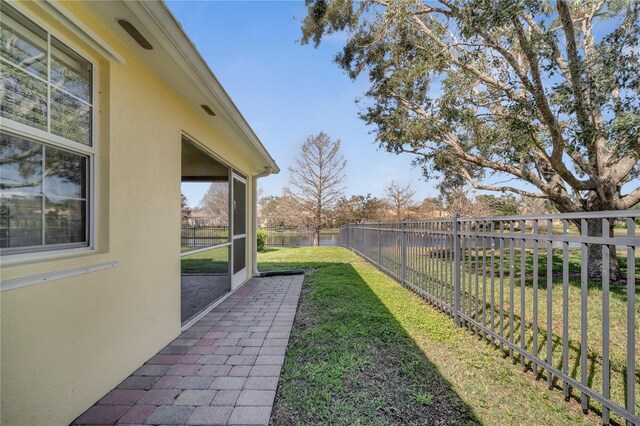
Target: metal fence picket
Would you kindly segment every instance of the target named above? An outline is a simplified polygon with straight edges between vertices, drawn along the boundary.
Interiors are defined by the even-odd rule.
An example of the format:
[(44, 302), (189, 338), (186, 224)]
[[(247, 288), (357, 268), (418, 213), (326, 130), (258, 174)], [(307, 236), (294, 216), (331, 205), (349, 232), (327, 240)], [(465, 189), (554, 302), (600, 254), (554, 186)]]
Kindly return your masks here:
[[(544, 374), (549, 387), (555, 386), (554, 377), (558, 378), (565, 398), (578, 398), (585, 412), (595, 404), (601, 410), (602, 424), (609, 424), (613, 413), (630, 425), (640, 426), (637, 410), (636, 392), (640, 373), (637, 369), (637, 345), (638, 337), (636, 291), (636, 251), (640, 246), (640, 238), (636, 233), (636, 221), (640, 221), (640, 211), (628, 211), (478, 218), (462, 218), (456, 215), (451, 219), (371, 224), (347, 224), (340, 229), (340, 243), (354, 251), (405, 286), (421, 295), (452, 318), (454, 323), (469, 330), (514, 358), (537, 374)], [(626, 354), (625, 368), (621, 372), (618, 360), (616, 381), (624, 376), (623, 395), (612, 396), (611, 342), (612, 337), (610, 255), (615, 249), (624, 250), (626, 255), (625, 289), (626, 321), (623, 325), (625, 338), (616, 343)], [(602, 249), (601, 308), (593, 304), (589, 282), (589, 254), (592, 249)], [(596, 325), (601, 320), (602, 345), (595, 345), (588, 337), (588, 330)], [(601, 383), (593, 384), (594, 362), (601, 362)], [(589, 235), (589, 226), (598, 220), (602, 230), (602, 235)], [(626, 228), (624, 235), (612, 235), (610, 230), (613, 223)], [(580, 272), (572, 273), (574, 255), (580, 258)], [(560, 233), (554, 233), (554, 220), (562, 226)], [(578, 235), (569, 231), (572, 224), (581, 231)], [(578, 291), (579, 295), (571, 306), (569, 298)], [(563, 300), (554, 302), (554, 278), (557, 282), (555, 297)], [(559, 263), (554, 266), (553, 255), (559, 255)], [(559, 351), (554, 359), (554, 348), (557, 343)], [(519, 295), (516, 299), (515, 286), (519, 284)], [(600, 354), (589, 353), (598, 349)]]

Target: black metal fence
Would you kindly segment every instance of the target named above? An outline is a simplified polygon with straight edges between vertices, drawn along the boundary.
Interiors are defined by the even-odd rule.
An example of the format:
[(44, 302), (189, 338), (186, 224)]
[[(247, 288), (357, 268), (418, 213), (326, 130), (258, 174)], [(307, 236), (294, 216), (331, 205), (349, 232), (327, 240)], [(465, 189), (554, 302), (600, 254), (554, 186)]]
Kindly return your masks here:
[(195, 224), (183, 223), (181, 230), (181, 244), (183, 251), (187, 249), (192, 249), (211, 246), (224, 243), (229, 241), (229, 233), (228, 226), (211, 226), (203, 224), (193, 223)]
[[(600, 412), (604, 425), (616, 420), (640, 426), (640, 402), (635, 395), (640, 382), (640, 328), (638, 322), (640, 303), (639, 237), (636, 224), (640, 217), (640, 211), (476, 218), (394, 223), (375, 223), (348, 225), (340, 229), (340, 241), (405, 286), (419, 294), (452, 318), (455, 323), (484, 339), (547, 382), (549, 386), (562, 388), (565, 398), (579, 399), (585, 412), (590, 408)], [(602, 275), (597, 278), (589, 271), (594, 269)], [(595, 255), (589, 256), (589, 250), (597, 250)]]
[[(265, 246), (314, 246), (314, 231), (312, 228), (288, 226), (283, 227), (264, 227), (260, 229), (266, 232), (266, 239)], [(340, 235), (339, 229), (326, 228), (320, 230), (319, 246), (334, 246), (339, 245)]]

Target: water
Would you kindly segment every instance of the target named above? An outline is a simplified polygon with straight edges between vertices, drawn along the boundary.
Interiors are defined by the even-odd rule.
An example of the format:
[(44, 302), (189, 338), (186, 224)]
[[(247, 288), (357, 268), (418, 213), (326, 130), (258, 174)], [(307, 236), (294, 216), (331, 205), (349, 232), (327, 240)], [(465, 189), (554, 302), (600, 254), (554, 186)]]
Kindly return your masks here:
[[(309, 232), (287, 231), (283, 232), (271, 231), (269, 230), (267, 234), (266, 246), (313, 246), (313, 234)], [(321, 246), (335, 246), (339, 245), (340, 236), (338, 232), (321, 232), (319, 244)]]

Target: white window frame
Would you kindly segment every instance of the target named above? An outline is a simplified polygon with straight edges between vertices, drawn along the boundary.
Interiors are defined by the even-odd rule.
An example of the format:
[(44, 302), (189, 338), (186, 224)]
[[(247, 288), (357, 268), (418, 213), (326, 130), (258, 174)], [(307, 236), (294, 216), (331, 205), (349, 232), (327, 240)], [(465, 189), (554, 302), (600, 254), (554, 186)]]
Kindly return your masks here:
[[(82, 47), (61, 35), (48, 24), (15, 2), (3, 0), (8, 4), (47, 33), (47, 66), (49, 72), (51, 65), (51, 42), (53, 36), (92, 65), (91, 81), (91, 129), (90, 146), (74, 141), (59, 136), (4, 117), (0, 118), (0, 131), (23, 137), (56, 148), (60, 148), (72, 153), (83, 155), (87, 157), (86, 207), (87, 211), (86, 216), (87, 224), (86, 228), (87, 238), (86, 245), (79, 247), (73, 242), (73, 248), (67, 247), (63, 244), (50, 246), (42, 245), (25, 247), (23, 251), (16, 253), (2, 253), (1, 257), (4, 264), (18, 262), (43, 259), (95, 252), (98, 244), (97, 228), (98, 214), (96, 207), (96, 201), (99, 197), (97, 179), (99, 168), (97, 158), (99, 150), (99, 142), (98, 115), (100, 100), (98, 85), (100, 81), (100, 72), (97, 58)], [(47, 80), (48, 101), (47, 108), (47, 129), (50, 129), (50, 97), (51, 84), (49, 74)], [(82, 34), (74, 33), (81, 39), (85, 39)], [(7, 62), (1, 57), (0, 61)]]

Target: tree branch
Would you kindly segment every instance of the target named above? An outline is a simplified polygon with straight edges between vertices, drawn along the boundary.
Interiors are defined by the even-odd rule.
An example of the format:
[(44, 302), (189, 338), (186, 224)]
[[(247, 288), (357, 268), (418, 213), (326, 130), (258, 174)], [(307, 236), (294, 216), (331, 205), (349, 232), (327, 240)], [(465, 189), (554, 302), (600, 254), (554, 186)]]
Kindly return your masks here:
[(539, 199), (547, 199), (548, 195), (541, 193), (535, 193), (523, 190), (509, 186), (493, 186), (481, 184), (471, 177), (469, 173), (463, 168), (461, 168), (461, 173), (464, 178), (469, 182), (474, 189), (485, 190), (497, 192), (511, 192), (522, 196)]
[(557, 8), (565, 35), (567, 55), (569, 63), (570, 80), (576, 104), (576, 112), (579, 124), (585, 129), (589, 119), (585, 113), (585, 102), (581, 78), (580, 63), (577, 51), (577, 42), (571, 14), (568, 6), (564, 0), (558, 0), (557, 4)]
[(620, 209), (629, 209), (636, 205), (636, 204), (640, 203), (640, 186), (625, 196), (624, 196), (619, 199), (618, 205)]
[(461, 61), (449, 52), (449, 46), (431, 31), (425, 23), (418, 16), (414, 15), (412, 17), (412, 21), (417, 25), (418, 29), (426, 35), (446, 52), (453, 63), (457, 66), (465, 69), (471, 73), (484, 83), (490, 86), (503, 91), (509, 98), (515, 101), (524, 99), (522, 94), (516, 92), (507, 85), (484, 73), (475, 67), (468, 63)]

